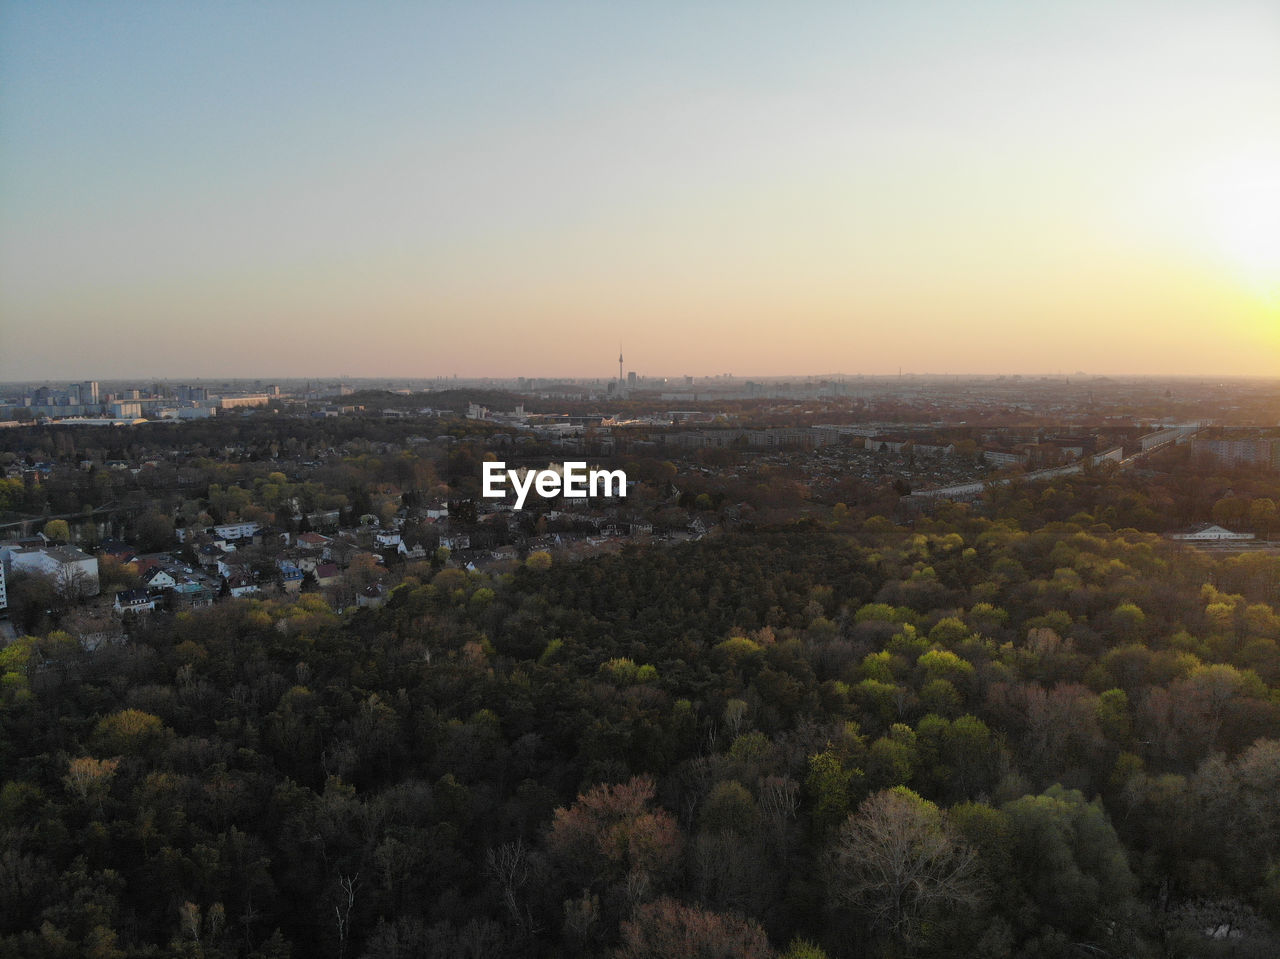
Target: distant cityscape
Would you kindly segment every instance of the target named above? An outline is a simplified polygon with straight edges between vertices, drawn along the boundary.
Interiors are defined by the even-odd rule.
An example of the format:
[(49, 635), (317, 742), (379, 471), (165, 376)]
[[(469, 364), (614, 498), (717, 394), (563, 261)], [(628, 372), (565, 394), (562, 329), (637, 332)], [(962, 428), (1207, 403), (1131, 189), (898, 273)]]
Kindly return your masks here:
[[(1139, 416), (1152, 416), (1153, 399), (1162, 409), (1161, 416), (1177, 416), (1179, 410), (1211, 404), (1207, 419), (1229, 421), (1231, 412), (1246, 409), (1250, 398), (1274, 396), (1275, 382), (1262, 379), (1224, 381), (1220, 378), (1091, 376), (1086, 374), (961, 376), (902, 373), (896, 376), (847, 375), (738, 377), (728, 372), (712, 376), (652, 377), (621, 369), (617, 378), (529, 377), (334, 378), (261, 380), (251, 379), (78, 381), (0, 383), (0, 420), (5, 426), (42, 420), (118, 426), (143, 420), (178, 420), (206, 418), (228, 410), (329, 403), (360, 392), (375, 391), (404, 396), (462, 389), (501, 391), (543, 400), (582, 402), (694, 403), (769, 400), (847, 400), (855, 403), (895, 398), (908, 403), (918, 400), (943, 412), (966, 406), (1015, 409), (1030, 413), (1072, 415), (1087, 411), (1115, 413), (1120, 406)], [(1230, 394), (1232, 403), (1220, 402)]]

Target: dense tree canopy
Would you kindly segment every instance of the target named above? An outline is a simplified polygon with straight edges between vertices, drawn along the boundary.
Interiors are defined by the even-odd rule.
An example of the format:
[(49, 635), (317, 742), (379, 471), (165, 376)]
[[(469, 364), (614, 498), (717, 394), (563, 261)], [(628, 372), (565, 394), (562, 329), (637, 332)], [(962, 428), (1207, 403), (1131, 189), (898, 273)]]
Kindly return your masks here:
[[(492, 574), (420, 563), (403, 568), (383, 607), (337, 612), (318, 594), (236, 601), (137, 621), (126, 642), (88, 652), (69, 635), (40, 625), (0, 651), (0, 953), (18, 956), (866, 956), (1220, 955), (1224, 944), (1268, 956), (1280, 948), (1280, 826), (1280, 558), (1265, 552), (1223, 556), (1180, 548), (1105, 515), (1132, 511), (1124, 478), (1091, 477), (1058, 488), (1046, 513), (1032, 520), (1021, 504), (1048, 491), (1015, 490), (980, 509), (949, 505), (908, 525), (853, 513), (739, 527), (681, 545), (633, 547), (573, 563), (545, 554)], [(228, 514), (246, 508), (236, 486), (210, 485), (206, 505)], [(288, 479), (263, 472), (254, 503), (284, 496)]]

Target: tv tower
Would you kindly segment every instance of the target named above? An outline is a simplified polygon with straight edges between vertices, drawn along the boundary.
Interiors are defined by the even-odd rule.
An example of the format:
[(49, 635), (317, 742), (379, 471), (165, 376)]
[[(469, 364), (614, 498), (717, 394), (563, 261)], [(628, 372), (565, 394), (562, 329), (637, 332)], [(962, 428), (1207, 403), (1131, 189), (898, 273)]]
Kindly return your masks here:
[(618, 378), (619, 388), (621, 388), (624, 381), (623, 370), (623, 355), (620, 345), (619, 361), (619, 376)]

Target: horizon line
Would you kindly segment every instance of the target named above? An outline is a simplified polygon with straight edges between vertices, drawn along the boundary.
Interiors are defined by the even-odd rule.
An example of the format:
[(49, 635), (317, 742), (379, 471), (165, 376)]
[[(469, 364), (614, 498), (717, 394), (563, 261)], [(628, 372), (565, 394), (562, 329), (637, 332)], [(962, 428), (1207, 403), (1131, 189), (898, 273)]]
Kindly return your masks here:
[[(903, 370), (899, 372), (748, 373), (744, 374), (728, 372), (691, 374), (636, 374), (640, 378), (649, 380), (668, 379), (668, 386), (685, 386), (679, 380), (691, 375), (695, 380), (815, 380), (850, 379), (895, 380), (910, 378), (944, 379), (948, 380), (1018, 378), (1069, 380), (1078, 378), (1140, 380), (1167, 379), (1213, 379), (1280, 381), (1280, 374), (1210, 372), (1105, 372), (1075, 371), (1070, 373), (1034, 371), (938, 372)], [(138, 374), (91, 377), (79, 376), (49, 376), (0, 380), (0, 386), (92, 382), (134, 382), (189, 383), (209, 381), (262, 381), (265, 385), (308, 380), (348, 382), (367, 381), (504, 381), (517, 380), (618, 382), (617, 377), (565, 373), (544, 375), (447, 373), (407, 375), (403, 374), (350, 374), (320, 373), (268, 375), (246, 374), (159, 375), (153, 374)]]

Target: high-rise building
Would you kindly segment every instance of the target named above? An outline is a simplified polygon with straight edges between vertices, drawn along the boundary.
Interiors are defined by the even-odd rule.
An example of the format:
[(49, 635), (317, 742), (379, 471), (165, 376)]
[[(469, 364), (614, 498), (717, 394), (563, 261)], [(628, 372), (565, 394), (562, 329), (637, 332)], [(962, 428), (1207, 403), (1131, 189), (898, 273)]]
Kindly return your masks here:
[(85, 381), (80, 384), (79, 393), (80, 405), (95, 406), (100, 404), (99, 382), (95, 381)]

